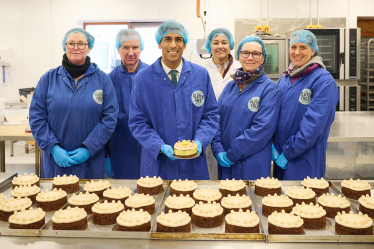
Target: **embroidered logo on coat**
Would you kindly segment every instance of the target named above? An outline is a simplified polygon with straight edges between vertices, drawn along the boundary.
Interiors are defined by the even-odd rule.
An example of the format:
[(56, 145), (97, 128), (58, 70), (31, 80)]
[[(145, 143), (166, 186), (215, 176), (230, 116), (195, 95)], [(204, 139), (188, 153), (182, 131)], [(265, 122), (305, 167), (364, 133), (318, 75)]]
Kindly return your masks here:
[(191, 97), (193, 104), (198, 107), (202, 106), (204, 104), (205, 100), (203, 92), (199, 91), (201, 90), (197, 90), (195, 91), (194, 91)]
[(101, 90), (96, 90), (93, 94), (93, 99), (94, 99), (96, 103), (101, 104), (102, 104), (103, 100), (103, 91)]
[(249, 100), (248, 105), (249, 110), (254, 111), (252, 112), (257, 112), (259, 110), (260, 102), (260, 98), (258, 97), (253, 97)]
[(308, 105), (311, 101), (311, 95), (312, 93), (310, 89), (305, 88), (300, 94), (299, 98), (299, 102), (304, 105)]

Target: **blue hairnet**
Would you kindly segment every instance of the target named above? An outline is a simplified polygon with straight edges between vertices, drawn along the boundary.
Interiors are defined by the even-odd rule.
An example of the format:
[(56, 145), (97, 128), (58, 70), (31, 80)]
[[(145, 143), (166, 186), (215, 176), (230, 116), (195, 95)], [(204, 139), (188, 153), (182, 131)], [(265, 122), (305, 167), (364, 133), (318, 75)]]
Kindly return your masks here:
[(66, 33), (62, 41), (62, 45), (64, 52), (66, 52), (65, 45), (69, 36), (73, 33), (79, 33), (83, 34), (86, 38), (89, 44), (90, 49), (93, 49), (94, 45), (95, 39), (92, 35), (85, 30), (81, 28), (72, 28)]
[(234, 44), (234, 39), (230, 31), (224, 28), (217, 28), (210, 32), (210, 33), (207, 38), (205, 45), (205, 47), (210, 54), (212, 54), (211, 49), (211, 44), (215, 36), (220, 35), (224, 36), (228, 41), (230, 46), (230, 50), (232, 50), (234, 48), (235, 42)]
[(122, 43), (128, 40), (133, 39), (137, 39), (140, 43), (140, 48), (142, 52), (144, 48), (144, 43), (142, 38), (138, 32), (136, 30), (132, 29), (121, 29), (116, 36), (116, 47), (118, 51)]
[(260, 44), (262, 48), (262, 52), (264, 57), (264, 60), (263, 65), (266, 62), (267, 58), (267, 53), (265, 45), (263, 41), (260, 37), (256, 36), (246, 36), (240, 41), (237, 50), (237, 55), (238, 59), (240, 57), (240, 53), (243, 45), (248, 42), (256, 42)]
[(160, 44), (164, 36), (169, 33), (176, 33), (180, 34), (183, 38), (185, 44), (189, 43), (188, 42), (189, 36), (188, 32), (182, 24), (173, 20), (169, 20), (171, 21), (166, 21), (162, 23), (159, 27), (156, 32), (155, 37), (157, 44)]
[(317, 40), (314, 34), (311, 32), (307, 30), (300, 30), (293, 33), (290, 38), (290, 46), (291, 48), (291, 44), (296, 43), (302, 42), (309, 46), (310, 47), (315, 51), (315, 55), (317, 55), (319, 53), (319, 49), (317, 44)]

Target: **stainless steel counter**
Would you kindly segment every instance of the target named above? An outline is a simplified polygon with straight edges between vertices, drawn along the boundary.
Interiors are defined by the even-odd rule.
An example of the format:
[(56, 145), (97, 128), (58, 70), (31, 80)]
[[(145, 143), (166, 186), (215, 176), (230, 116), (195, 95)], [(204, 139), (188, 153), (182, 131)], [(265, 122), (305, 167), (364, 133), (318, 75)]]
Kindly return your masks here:
[(12, 181), (13, 177), (17, 176), (17, 173), (0, 173), (0, 189), (4, 186), (6, 185)]

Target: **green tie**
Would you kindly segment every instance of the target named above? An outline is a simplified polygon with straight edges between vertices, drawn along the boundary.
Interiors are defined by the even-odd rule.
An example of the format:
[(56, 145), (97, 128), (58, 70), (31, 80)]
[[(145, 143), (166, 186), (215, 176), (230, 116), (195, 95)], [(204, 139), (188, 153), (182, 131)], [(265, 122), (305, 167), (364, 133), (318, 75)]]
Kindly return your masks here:
[(176, 76), (178, 71), (176, 70), (172, 70), (169, 72), (172, 77), (171, 76), (171, 80), (175, 87), (177, 86), (178, 80), (177, 82), (177, 78)]

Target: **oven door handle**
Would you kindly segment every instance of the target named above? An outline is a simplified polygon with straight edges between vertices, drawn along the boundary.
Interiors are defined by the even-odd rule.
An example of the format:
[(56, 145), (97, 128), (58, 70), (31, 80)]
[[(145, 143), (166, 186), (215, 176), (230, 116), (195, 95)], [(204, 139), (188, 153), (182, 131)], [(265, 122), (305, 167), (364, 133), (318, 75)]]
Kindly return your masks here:
[(340, 52), (340, 56), (339, 60), (341, 64), (345, 64), (345, 54), (343, 51), (341, 54)]

